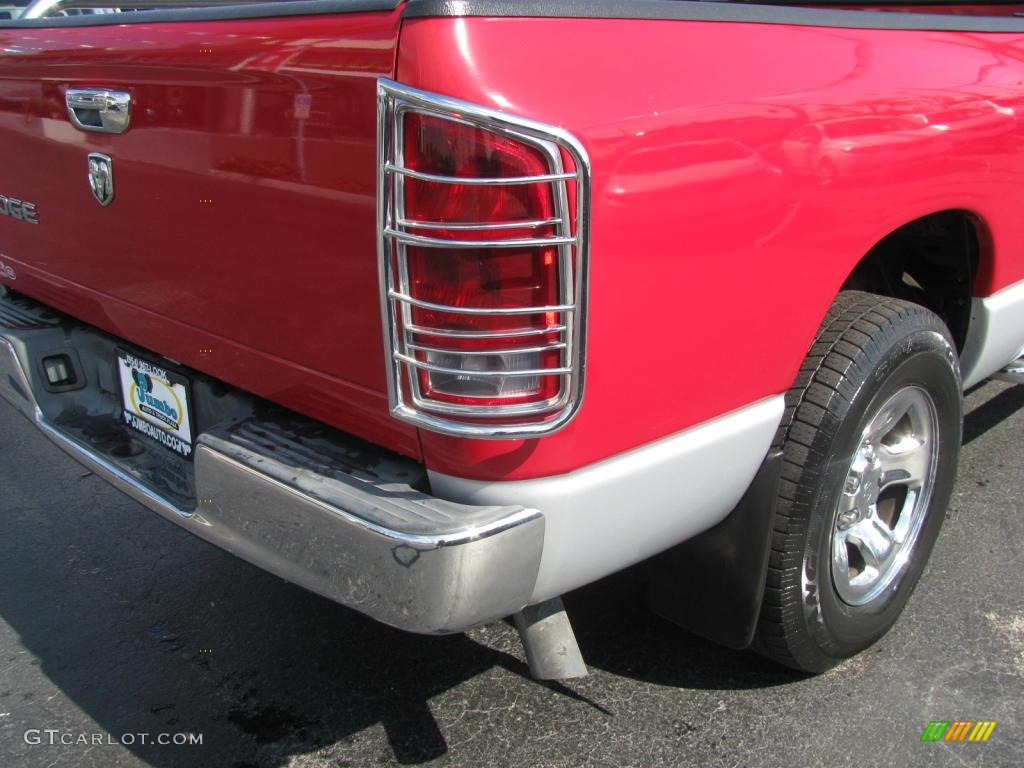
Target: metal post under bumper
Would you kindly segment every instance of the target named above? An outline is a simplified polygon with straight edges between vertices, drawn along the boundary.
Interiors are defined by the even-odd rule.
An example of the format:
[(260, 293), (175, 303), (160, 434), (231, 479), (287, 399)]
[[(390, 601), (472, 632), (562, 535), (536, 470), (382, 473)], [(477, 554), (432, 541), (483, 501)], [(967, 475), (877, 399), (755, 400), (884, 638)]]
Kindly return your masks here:
[(524, 646), (530, 671), (535, 678), (543, 680), (555, 680), (582, 677), (588, 674), (571, 625), (559, 596), (541, 603), (527, 607), (514, 615), (514, 621)]

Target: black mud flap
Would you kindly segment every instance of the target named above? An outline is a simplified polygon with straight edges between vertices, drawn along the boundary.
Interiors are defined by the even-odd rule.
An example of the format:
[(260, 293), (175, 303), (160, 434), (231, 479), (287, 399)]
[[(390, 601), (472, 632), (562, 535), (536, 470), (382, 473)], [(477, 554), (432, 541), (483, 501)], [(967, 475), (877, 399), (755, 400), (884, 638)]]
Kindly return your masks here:
[(733, 511), (717, 526), (653, 558), (649, 564), (650, 575), (649, 602), (654, 612), (688, 630), (728, 647), (739, 649), (748, 647), (753, 639), (763, 595), (783, 452), (773, 449), (767, 456), (747, 492)]

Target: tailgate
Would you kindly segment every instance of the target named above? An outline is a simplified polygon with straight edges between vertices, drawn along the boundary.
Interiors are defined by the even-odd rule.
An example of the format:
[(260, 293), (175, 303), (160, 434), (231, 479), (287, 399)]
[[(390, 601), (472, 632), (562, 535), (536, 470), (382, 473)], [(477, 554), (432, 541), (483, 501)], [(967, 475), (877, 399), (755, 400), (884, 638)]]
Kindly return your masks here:
[[(250, 391), (407, 454), (419, 453), (415, 431), (388, 417), (377, 278), (375, 219), (375, 78), (392, 74), (400, 15), (393, 2), (336, 1), (324, 3), (275, 4), (285, 15), (245, 19), (250, 8), (137, 13), (49, 20), (46, 26), (0, 28), (0, 145), (5, 160), (0, 175), (0, 195), (34, 205), (36, 222), (0, 215), (0, 248), (5, 284), (122, 337)], [(104, 89), (131, 97), (130, 122), (124, 133), (99, 132), (72, 123), (65, 103), (68, 89)], [(109, 158), (114, 197), (103, 189), (104, 158)], [(331, 10), (319, 15), (295, 15), (299, 7)]]

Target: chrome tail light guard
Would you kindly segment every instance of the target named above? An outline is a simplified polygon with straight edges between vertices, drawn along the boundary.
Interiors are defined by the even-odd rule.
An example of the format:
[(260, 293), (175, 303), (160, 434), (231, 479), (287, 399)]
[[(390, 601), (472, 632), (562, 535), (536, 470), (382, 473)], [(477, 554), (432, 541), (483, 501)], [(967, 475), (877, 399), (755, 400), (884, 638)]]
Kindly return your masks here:
[[(581, 143), (562, 129), (466, 102), (415, 89), (384, 78), (378, 80), (378, 260), (389, 404), (392, 416), (430, 430), (451, 435), (490, 439), (543, 436), (559, 430), (572, 419), (582, 402), (585, 368), (590, 186), (590, 164)], [(559, 302), (546, 306), (478, 308), (441, 305), (420, 300), (412, 294), (405, 250), (410, 246), (430, 248), (510, 248), (534, 246), (553, 246), (558, 258)], [(460, 373), (433, 365), (416, 357), (425, 348), (416, 342), (415, 333), (424, 333), (436, 338), (496, 338), (537, 334), (557, 334), (557, 340), (523, 348), (507, 349), (507, 353), (558, 351), (561, 360), (559, 367), (505, 371), (494, 374), (508, 377), (559, 376), (558, 395), (540, 402), (494, 405), (451, 404), (425, 400), (418, 388), (416, 369)], [(550, 171), (543, 175), (496, 178), (467, 178), (423, 173), (404, 166), (403, 116), (411, 111), (469, 125), (513, 139), (541, 152)], [(548, 184), (554, 201), (554, 215), (549, 218), (518, 222), (449, 223), (408, 220), (404, 210), (404, 181), (407, 177), (438, 184)], [(421, 327), (412, 321), (413, 306), (451, 313), (498, 315), (554, 315), (559, 319), (544, 329), (525, 332), (480, 332)], [(417, 233), (435, 229), (464, 230), (479, 234), (481, 239), (451, 240)], [(543, 228), (554, 232), (549, 236), (501, 238), (502, 230)], [(456, 351), (437, 348), (436, 342), (427, 352)], [(567, 184), (574, 183), (575, 196), (570, 195)], [(563, 157), (568, 157), (573, 167), (566, 169)], [(476, 371), (472, 376), (486, 376), (490, 372)]]

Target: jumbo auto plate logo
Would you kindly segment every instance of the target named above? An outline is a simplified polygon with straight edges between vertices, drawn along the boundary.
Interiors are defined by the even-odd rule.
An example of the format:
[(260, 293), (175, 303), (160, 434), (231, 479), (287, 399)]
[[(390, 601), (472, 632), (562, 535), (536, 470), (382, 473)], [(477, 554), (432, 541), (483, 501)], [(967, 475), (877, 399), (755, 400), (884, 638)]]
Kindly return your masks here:
[(173, 430), (178, 430), (181, 426), (184, 409), (180, 400), (168, 381), (158, 378), (139, 370), (132, 370), (134, 385), (131, 391), (131, 403), (138, 414), (151, 416)]
[(122, 353), (120, 357), (120, 375), (123, 398), (124, 421), (127, 426), (150, 437), (184, 457), (192, 454), (192, 440), (185, 381), (163, 369), (129, 354)]

